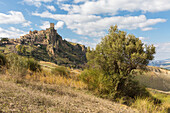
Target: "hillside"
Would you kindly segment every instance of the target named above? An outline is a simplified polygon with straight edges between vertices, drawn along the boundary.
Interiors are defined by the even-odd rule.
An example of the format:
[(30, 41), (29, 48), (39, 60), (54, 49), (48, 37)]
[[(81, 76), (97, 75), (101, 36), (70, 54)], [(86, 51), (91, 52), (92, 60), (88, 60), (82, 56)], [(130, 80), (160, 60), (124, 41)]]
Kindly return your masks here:
[(63, 40), (61, 36), (56, 32), (58, 31), (54, 29), (54, 24), (52, 23), (51, 22), (50, 27), (45, 30), (37, 31), (38, 30), (30, 31), (28, 32), (30, 33), (23, 36), (22, 36), (18, 39), (14, 39), (2, 38), (0, 42), (0, 51), (6, 54), (12, 53), (16, 53), (23, 56), (32, 57), (38, 60), (53, 62), (57, 64), (62, 65), (69, 67), (76, 68), (82, 68), (85, 63), (87, 62), (86, 57), (86, 47), (83, 45), (66, 41), (67, 40)]
[[(130, 100), (128, 105), (123, 98), (116, 100), (109, 100), (109, 98), (99, 98), (97, 94), (93, 91), (89, 89), (87, 84), (83, 82), (80, 75), (82, 71), (78, 69), (75, 69), (67, 67), (60, 66), (54, 63), (41, 61), (40, 62), (22, 57), (18, 55), (12, 55), (7, 57), (10, 62), (9, 62), (11, 66), (9, 68), (1, 67), (0, 74), (0, 112), (56, 112), (86, 112), (117, 113), (129, 113), (134, 112), (134, 113), (138, 112), (143, 113), (143, 110), (153, 113), (158, 110), (166, 111), (167, 106), (169, 106), (169, 95), (160, 94), (153, 91), (152, 95), (158, 98), (164, 102), (162, 106), (157, 109), (155, 104), (146, 99), (142, 100), (138, 99), (132, 104)], [(36, 63), (40, 64), (41, 66), (40, 70), (32, 70), (33, 68), (29, 68), (30, 63), (35, 65), (32, 67), (39, 67)], [(152, 72), (154, 68), (151, 69), (150, 72)], [(128, 108), (126, 105), (132, 106)], [(121, 103), (127, 104), (125, 105), (119, 103)], [(147, 109), (151, 107), (153, 109)], [(137, 104), (139, 102), (142, 104)], [(156, 72), (159, 70), (155, 70)], [(137, 110), (133, 109), (136, 108)]]
[(80, 91), (72, 88), (58, 85), (54, 85), (44, 84), (40, 82), (32, 82), (20, 80), (16, 81), (10, 80), (7, 76), (1, 75), (0, 76), (0, 112), (48, 112), (52, 113), (61, 112), (65, 113), (68, 112), (81, 112), (110, 113), (136, 113), (137, 111), (127, 106), (116, 103), (96, 97), (90, 94), (87, 94), (85, 90), (84, 91)]
[(162, 67), (160, 68), (170, 69), (170, 59), (166, 59), (164, 60), (155, 60), (150, 62), (149, 65), (151, 66)]
[(135, 75), (135, 79), (137, 80), (143, 85), (147, 87), (159, 90), (166, 91), (170, 91), (170, 71), (162, 68), (150, 66), (148, 66), (148, 70), (141, 73), (139, 72), (138, 71)]

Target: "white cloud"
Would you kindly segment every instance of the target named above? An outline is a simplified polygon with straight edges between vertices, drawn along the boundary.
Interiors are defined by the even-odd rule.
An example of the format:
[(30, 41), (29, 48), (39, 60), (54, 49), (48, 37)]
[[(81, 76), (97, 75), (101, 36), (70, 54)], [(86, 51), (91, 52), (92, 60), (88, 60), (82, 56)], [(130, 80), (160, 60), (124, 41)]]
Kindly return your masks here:
[(79, 41), (77, 39), (65, 38), (64, 39), (70, 42), (77, 43)]
[(74, 0), (74, 4), (75, 3), (83, 2), (83, 4), (76, 4), (71, 5), (71, 7), (67, 10), (66, 11), (70, 12), (68, 13), (79, 14), (111, 14), (113, 15), (118, 13), (118, 11), (127, 11), (132, 12), (136, 11), (151, 12), (157, 12), (170, 10), (170, 0), (91, 0), (93, 1), (85, 0)]
[(24, 28), (25, 27), (31, 26), (31, 24), (33, 22), (30, 21), (28, 21), (22, 24)]
[(74, 0), (74, 3), (81, 3), (89, 1), (90, 0)]
[(55, 29), (63, 28), (64, 24), (64, 22), (62, 21), (58, 21), (56, 25), (55, 24)]
[(96, 42), (91, 42), (82, 40), (77, 42), (77, 43), (84, 45), (87, 47), (90, 46), (88, 47), (95, 48), (98, 43)]
[(22, 23), (26, 21), (22, 13), (21, 12), (13, 11), (9, 11), (9, 13), (8, 14), (0, 13), (0, 24), (17, 24)]
[(148, 43), (149, 38), (147, 37), (138, 37), (144, 44), (148, 44), (149, 42)]
[(64, 39), (70, 42), (81, 44), (87, 46), (85, 47), (91, 46), (89, 47), (95, 48), (98, 43), (98, 41), (96, 42), (91, 42), (83, 40), (79, 41), (77, 39), (65, 38)]
[(51, 27), (50, 26), (50, 22), (48, 21), (43, 21), (41, 26), (39, 26), (39, 28), (44, 29)]
[(22, 13), (23, 12), (13, 11), (9, 11), (8, 14), (0, 13), (0, 24), (22, 24), (24, 28), (25, 27), (30, 26), (31, 22), (26, 20), (25, 19)]
[(55, 7), (51, 5), (45, 5), (46, 8), (52, 11), (56, 11)]
[(157, 52), (170, 52), (170, 42), (166, 43), (161, 43), (155, 44)]
[(161, 60), (165, 59), (170, 58), (170, 42), (166, 43), (161, 43), (155, 44), (156, 50), (155, 60)]
[(140, 40), (145, 40), (147, 38), (143, 37), (139, 37)]
[(4, 37), (13, 38), (18, 38), (23, 35), (29, 33), (27, 32), (23, 31), (19, 29), (13, 27), (9, 27), (9, 29), (4, 29), (0, 27), (0, 37)]
[(48, 2), (52, 2), (54, 0), (23, 0), (23, 3), (27, 3), (29, 5), (35, 5), (36, 7), (40, 7), (42, 4), (42, 2), (47, 3)]
[[(43, 21), (41, 26), (38, 27), (42, 29), (50, 28), (50, 22), (48, 21)], [(55, 24), (55, 29), (63, 28), (64, 24), (64, 22), (62, 21), (58, 21), (56, 25)]]
[(117, 24), (120, 30), (121, 29), (128, 29), (130, 30), (139, 28), (142, 30), (146, 30), (146, 28), (161, 22), (166, 22), (166, 20), (164, 19), (159, 18), (153, 19), (147, 19), (145, 15), (133, 16), (117, 16), (107, 17), (103, 18), (99, 16), (91, 15), (72, 14), (65, 14), (67, 15), (61, 14), (53, 14), (46, 11), (47, 12), (39, 13), (32, 13), (33, 15), (42, 17), (43, 18), (50, 18), (54, 19), (58, 21), (63, 21), (68, 26), (66, 27), (70, 29), (74, 32), (80, 35), (87, 35), (93, 37), (102, 37), (106, 34), (105, 30), (108, 30), (111, 25), (113, 25)]
[(155, 28), (149, 27), (145, 27), (140, 30), (145, 31), (153, 30)]
[(81, 39), (88, 40), (88, 38), (86, 37), (80, 37)]

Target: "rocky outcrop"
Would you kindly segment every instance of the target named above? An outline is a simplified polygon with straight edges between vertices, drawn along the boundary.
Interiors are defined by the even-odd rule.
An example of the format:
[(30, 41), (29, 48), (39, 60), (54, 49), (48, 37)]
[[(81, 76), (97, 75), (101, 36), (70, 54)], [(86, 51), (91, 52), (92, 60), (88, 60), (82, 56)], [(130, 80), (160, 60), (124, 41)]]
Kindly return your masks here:
[[(56, 32), (58, 31), (54, 29), (54, 23), (51, 23), (50, 26), (50, 28), (45, 29), (47, 30), (36, 31), (38, 30), (30, 31), (28, 32), (30, 33), (20, 37), (20, 42), (21, 44), (32, 45), (40, 45), (45, 46), (46, 50), (49, 55), (50, 56), (54, 57), (54, 60), (56, 57), (55, 63), (63, 64), (63, 61), (66, 64), (73, 64), (75, 65), (80, 64), (84, 64), (86, 61), (86, 47), (83, 45), (72, 43), (71, 43), (67, 41), (62, 39), (62, 37)], [(60, 60), (57, 59), (62, 59), (62, 61)]]

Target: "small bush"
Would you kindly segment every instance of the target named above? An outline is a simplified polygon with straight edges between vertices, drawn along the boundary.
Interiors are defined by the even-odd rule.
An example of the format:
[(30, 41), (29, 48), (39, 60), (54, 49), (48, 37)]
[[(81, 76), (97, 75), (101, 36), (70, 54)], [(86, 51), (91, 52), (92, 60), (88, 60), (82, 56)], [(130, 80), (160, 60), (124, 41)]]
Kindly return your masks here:
[(37, 61), (31, 58), (31, 59), (26, 58), (18, 55), (16, 54), (9, 54), (7, 57), (8, 62), (9, 66), (8, 72), (12, 75), (13, 75), (25, 76), (27, 73), (28, 68), (30, 71), (40, 71), (41, 69), (41, 68)]
[(52, 68), (52, 72), (51, 70), (52, 74), (56, 75), (65, 76), (63, 77), (68, 77), (70, 72), (68, 71), (66, 67), (60, 66), (57, 67), (53, 69)]
[(30, 59), (28, 59), (27, 62), (27, 68), (30, 70), (35, 72), (36, 71), (40, 71), (41, 70), (41, 66), (40, 65), (37, 61), (32, 58)]
[(7, 60), (5, 55), (1, 53), (0, 54), (0, 67), (3, 66), (5, 66), (7, 64)]
[(20, 54), (25, 54), (26, 52), (26, 47), (23, 45), (16, 45), (16, 47), (15, 47), (19, 55)]
[(7, 56), (9, 68), (8, 71), (11, 75), (14, 75), (25, 76), (27, 72), (27, 59), (16, 54), (10, 54)]

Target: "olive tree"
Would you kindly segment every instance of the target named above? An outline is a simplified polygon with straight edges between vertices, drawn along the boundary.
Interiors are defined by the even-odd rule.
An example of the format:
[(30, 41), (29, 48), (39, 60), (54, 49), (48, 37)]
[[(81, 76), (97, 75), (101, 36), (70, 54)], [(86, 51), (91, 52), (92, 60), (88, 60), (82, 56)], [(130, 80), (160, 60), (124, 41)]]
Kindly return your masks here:
[[(107, 78), (112, 81), (111, 82), (112, 86), (108, 86), (114, 91), (121, 92), (121, 94), (126, 95), (130, 92), (128, 88), (133, 86), (135, 84), (131, 82), (128, 81), (132, 81), (132, 79), (131, 72), (136, 69), (139, 68), (145, 68), (149, 62), (151, 60), (154, 58), (155, 48), (153, 45), (144, 45), (140, 39), (135, 37), (134, 35), (129, 34), (128, 36), (126, 32), (117, 29), (117, 26), (111, 26), (109, 30), (108, 36), (107, 34), (96, 47), (97, 48), (93, 49), (88, 48), (86, 56), (87, 56), (88, 63), (88, 69), (85, 71), (90, 70), (98, 69), (102, 74), (103, 72), (103, 78)], [(87, 80), (86, 78), (86, 82), (92, 80), (88, 78)], [(97, 74), (95, 77), (99, 75), (101, 74)], [(94, 75), (89, 75), (92, 76)], [(97, 85), (100, 86), (102, 85)], [(118, 95), (120, 94), (119, 92)]]

